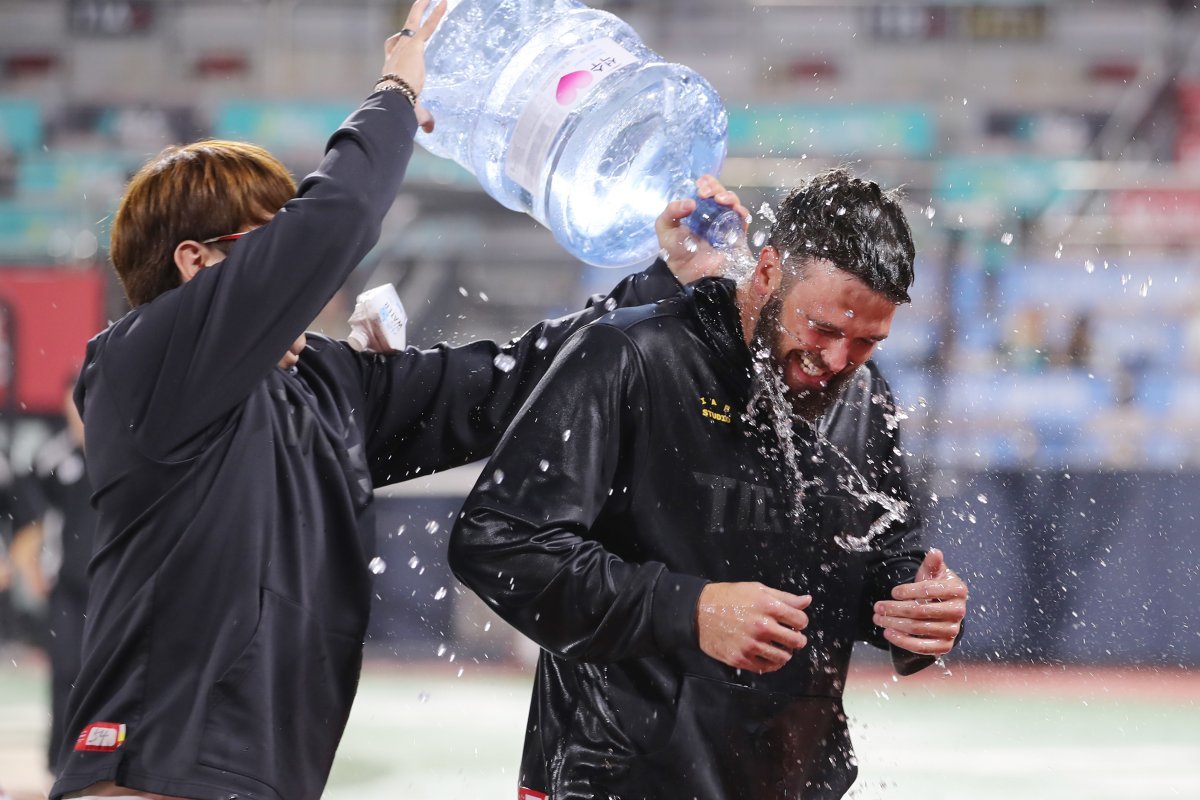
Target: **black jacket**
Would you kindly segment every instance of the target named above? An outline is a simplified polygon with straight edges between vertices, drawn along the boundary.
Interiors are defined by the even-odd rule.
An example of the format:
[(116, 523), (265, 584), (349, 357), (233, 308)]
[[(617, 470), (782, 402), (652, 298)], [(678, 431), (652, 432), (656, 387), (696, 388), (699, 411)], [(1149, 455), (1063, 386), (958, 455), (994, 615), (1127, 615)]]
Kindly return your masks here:
[[(793, 500), (797, 477), (784, 465), (776, 439), (745, 413), (751, 396), (751, 356), (743, 340), (731, 282), (708, 280), (657, 306), (618, 310), (573, 336), (515, 421), (475, 487), (451, 538), (451, 565), (457, 576), (515, 626), (542, 645), (522, 764), (522, 785), (556, 800), (591, 798), (839, 798), (856, 776), (841, 698), (853, 641), (887, 645), (871, 622), (871, 603), (914, 576), (921, 560), (888, 387), (872, 364), (861, 368), (817, 432), (801, 425), (795, 440), (806, 488), (798, 514)], [(760, 676), (729, 669), (697, 649), (696, 603), (706, 581), (752, 581), (812, 596), (808, 645), (780, 671)], [(904, 520), (892, 520), (864, 552), (843, 549), (834, 538), (862, 535), (887, 512), (869, 493), (904, 505)], [(907, 673), (929, 662), (901, 651), (897, 668)]]
[[(88, 467), (99, 513), (82, 669), (70, 701), (69, 752), (52, 798), (104, 779), (144, 791), (212, 800), (234, 797), (301, 800), (320, 797), (355, 694), (371, 596), (369, 560), (375, 555), (371, 489), (487, 455), (567, 334), (605, 309), (542, 324), (503, 348), (488, 341), (385, 355), (357, 354), (344, 344), (313, 335), (296, 368), (285, 372), (275, 364), (377, 240), (381, 220), (394, 198), (411, 151), (416, 119), (406, 99), (391, 91), (374, 95), (333, 135), (326, 158), (272, 222), (242, 238), (225, 261), (125, 316), (92, 341), (76, 396), (86, 424)], [(620, 284), (611, 299), (618, 304), (642, 303), (679, 291), (669, 271), (661, 264)], [(95, 722), (124, 727), (124, 737), (95, 732), (90, 750), (86, 733)], [(515, 359), (508, 372), (494, 364), (501, 352)]]

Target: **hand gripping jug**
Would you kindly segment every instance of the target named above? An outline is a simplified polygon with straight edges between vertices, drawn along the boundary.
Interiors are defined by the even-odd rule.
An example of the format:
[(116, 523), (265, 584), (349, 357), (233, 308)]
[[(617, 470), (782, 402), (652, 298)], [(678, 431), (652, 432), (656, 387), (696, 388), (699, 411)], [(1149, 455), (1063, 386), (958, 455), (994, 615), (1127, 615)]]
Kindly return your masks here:
[(628, 267), (648, 263), (658, 251), (653, 222), (670, 200), (694, 196), (696, 176), (720, 171), (726, 151), (726, 114), (718, 95), (700, 75), (683, 66), (666, 62), (647, 48), (628, 25), (609, 13), (588, 8), (576, 0), (447, 0), (450, 7), (426, 50), (427, 79), (421, 100), (437, 120), (434, 134), (419, 133), (418, 140), (430, 153), (453, 159), (473, 173), (487, 192), (508, 208), (528, 213), (548, 228), (569, 253), (593, 266)]

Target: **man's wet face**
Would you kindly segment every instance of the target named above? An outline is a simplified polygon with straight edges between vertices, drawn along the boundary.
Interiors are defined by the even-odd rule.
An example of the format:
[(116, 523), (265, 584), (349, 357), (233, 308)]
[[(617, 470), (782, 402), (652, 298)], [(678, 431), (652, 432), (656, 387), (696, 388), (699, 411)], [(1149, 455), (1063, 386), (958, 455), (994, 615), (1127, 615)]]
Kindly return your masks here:
[(896, 306), (852, 275), (825, 262), (808, 265), (805, 275), (772, 295), (762, 309), (754, 330), (755, 347), (767, 347), (773, 365), (784, 382), (795, 412), (809, 419), (816, 419), (831, 407), (856, 369), (869, 358), (875, 346), (888, 335)]

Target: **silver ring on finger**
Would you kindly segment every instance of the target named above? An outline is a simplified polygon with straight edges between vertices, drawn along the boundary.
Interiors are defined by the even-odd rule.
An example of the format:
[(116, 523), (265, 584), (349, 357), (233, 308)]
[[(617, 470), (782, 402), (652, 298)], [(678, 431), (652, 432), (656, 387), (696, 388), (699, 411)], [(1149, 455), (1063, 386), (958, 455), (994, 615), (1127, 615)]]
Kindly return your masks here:
[(405, 37), (411, 37), (415, 36), (415, 30), (410, 28), (404, 28), (399, 31), (399, 35)]

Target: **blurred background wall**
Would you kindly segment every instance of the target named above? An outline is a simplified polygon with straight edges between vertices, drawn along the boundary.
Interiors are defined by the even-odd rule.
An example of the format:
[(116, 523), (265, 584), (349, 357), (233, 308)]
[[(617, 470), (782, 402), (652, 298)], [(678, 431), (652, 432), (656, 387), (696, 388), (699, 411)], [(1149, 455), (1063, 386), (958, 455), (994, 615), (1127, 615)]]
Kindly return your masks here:
[[(972, 583), (974, 607), (963, 653), (985, 660), (1199, 665), (1200, 421), (1200, 13), (1194, 3), (1163, 0), (1068, 0), (923, 3), (793, 0), (616, 0), (596, 3), (629, 21), (650, 47), (701, 72), (720, 91), (730, 113), (729, 156), (722, 177), (756, 213), (753, 229), (765, 228), (768, 208), (796, 181), (826, 166), (845, 164), (887, 186), (904, 186), (919, 248), (916, 293), (878, 357), (905, 408), (905, 446), (920, 480), (930, 534)], [(317, 164), (327, 136), (370, 89), (381, 62), (382, 41), (403, 19), (408, 3), (358, 0), (0, 0), (0, 447), (14, 475), (28, 469), (30, 454), (55, 428), (63, 383), (81, 361), (85, 340), (126, 309), (106, 261), (107, 223), (129, 173), (167, 144), (209, 136), (252, 140), (273, 150), (300, 176)], [(394, 281), (411, 315), (410, 343), (505, 337), (614, 283), (621, 275), (572, 262), (537, 224), (496, 205), (458, 166), (418, 152), (377, 247), (314, 327), (341, 336), (354, 294), (366, 287)], [(455, 585), (444, 564), (445, 534), (473, 477), (470, 470), (381, 492), (381, 573), (372, 652), (406, 658), (519, 658), (520, 644)]]

